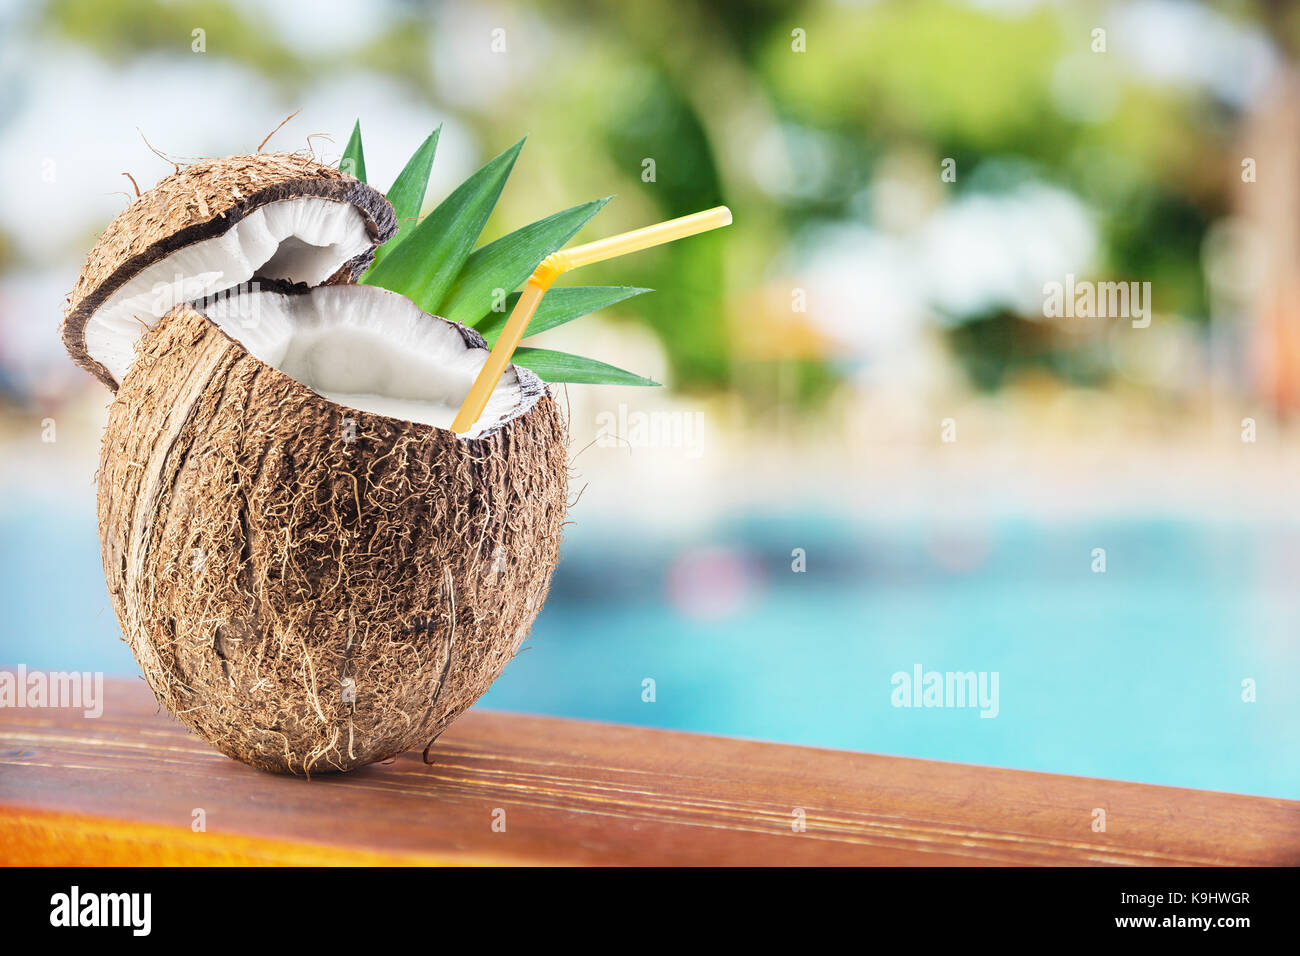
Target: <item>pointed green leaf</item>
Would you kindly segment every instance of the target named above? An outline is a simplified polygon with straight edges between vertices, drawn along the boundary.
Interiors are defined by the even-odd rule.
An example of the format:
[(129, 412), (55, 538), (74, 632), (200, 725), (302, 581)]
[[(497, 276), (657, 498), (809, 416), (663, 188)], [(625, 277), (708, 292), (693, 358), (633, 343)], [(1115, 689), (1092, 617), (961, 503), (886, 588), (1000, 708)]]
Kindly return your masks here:
[[(531, 336), (551, 329), (585, 315), (608, 307), (632, 297), (653, 290), (636, 287), (564, 287), (549, 290), (543, 298), (527, 328), (526, 335)], [(490, 345), (495, 343), (521, 294), (515, 293), (507, 298), (505, 312), (491, 312), (475, 326)]]
[(339, 165), (340, 170), (353, 176), (362, 182), (366, 182), (366, 173), (359, 121), (359, 118), (355, 124), (350, 138)]
[(659, 386), (657, 382), (596, 360), (553, 350), (520, 347), (515, 350), (511, 360), (514, 364), (529, 368), (545, 381), (584, 384), (608, 384), (638, 386)]
[(470, 256), (442, 306), (442, 316), (457, 321), (472, 322), (492, 308), (495, 290), (504, 290), (507, 294), (520, 286), (546, 257), (563, 246), (608, 202), (610, 197), (568, 208), (530, 224), (477, 249)]
[(466, 180), (412, 230), (404, 241), (363, 277), (365, 283), (382, 287), (410, 297), (424, 311), (437, 314), (449, 290), (461, 271), (498, 199), (523, 144), (522, 140), (486, 164)]
[(421, 145), (402, 169), (386, 197), (392, 205), (398, 222), (398, 232), (387, 242), (377, 248), (374, 263), (378, 264), (385, 257), (416, 227), (423, 203), (441, 129), (441, 123)]

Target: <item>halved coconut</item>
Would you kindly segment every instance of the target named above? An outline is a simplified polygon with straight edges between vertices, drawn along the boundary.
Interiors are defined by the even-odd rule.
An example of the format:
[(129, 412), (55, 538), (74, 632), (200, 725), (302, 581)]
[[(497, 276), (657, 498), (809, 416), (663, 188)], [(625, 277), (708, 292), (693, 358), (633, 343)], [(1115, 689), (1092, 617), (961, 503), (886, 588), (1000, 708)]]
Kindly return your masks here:
[(301, 154), (270, 154), (213, 159), (185, 167), (142, 195), (112, 222), (92, 251), (66, 307), (62, 339), (75, 361), (115, 389), (131, 363), (138, 336), (176, 305), (216, 294), (254, 279), (309, 286), (330, 282), (349, 282), (359, 276), (373, 259), (375, 247), (396, 234), (394, 210), (380, 193), (350, 176)]
[(402, 296), (365, 286), (336, 286), (295, 293), (246, 293), (209, 306), (211, 317), (182, 304), (142, 335), (137, 358), (121, 379), (101, 451), (98, 506), (104, 568), (122, 630), (157, 697), (180, 719), (225, 754), (262, 769), (300, 773), (349, 769), (425, 745), (486, 690), (519, 648), (543, 602), (557, 557), (566, 503), (566, 429), (553, 399), (530, 371), (511, 367), (502, 379), (476, 432), (467, 438), (444, 429), (489, 352), (476, 332), (422, 313)]

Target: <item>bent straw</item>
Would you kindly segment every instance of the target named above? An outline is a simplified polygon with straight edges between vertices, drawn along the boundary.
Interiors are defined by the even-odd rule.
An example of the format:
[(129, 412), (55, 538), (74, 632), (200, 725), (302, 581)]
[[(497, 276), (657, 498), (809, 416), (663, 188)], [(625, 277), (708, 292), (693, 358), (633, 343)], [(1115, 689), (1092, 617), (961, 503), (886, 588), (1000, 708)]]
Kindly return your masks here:
[(468, 393), (451, 426), (453, 431), (463, 434), (469, 431), (478, 420), (546, 291), (560, 275), (574, 268), (638, 251), (730, 224), (733, 216), (726, 206), (711, 209), (592, 242), (550, 255), (534, 271), (484, 365)]

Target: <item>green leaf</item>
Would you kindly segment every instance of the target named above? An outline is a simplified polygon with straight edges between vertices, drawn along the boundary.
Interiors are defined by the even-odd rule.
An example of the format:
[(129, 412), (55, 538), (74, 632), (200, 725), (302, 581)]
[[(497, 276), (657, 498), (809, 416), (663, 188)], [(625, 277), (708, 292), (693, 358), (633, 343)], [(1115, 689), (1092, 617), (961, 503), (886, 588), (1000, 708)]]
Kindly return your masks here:
[(398, 232), (388, 241), (376, 249), (374, 264), (378, 263), (392, 251), (416, 227), (423, 203), (441, 129), (441, 123), (422, 144), (408, 161), (394, 182), (386, 197), (392, 205), (398, 222)]
[(638, 386), (658, 386), (660, 383), (596, 360), (553, 350), (524, 347), (520, 347), (515, 350), (511, 360), (514, 364), (529, 368), (545, 381), (584, 384), (608, 384)]
[(366, 173), (359, 121), (359, 118), (355, 124), (350, 138), (339, 165), (340, 170), (353, 176), (362, 182), (366, 182)]
[[(652, 290), (642, 287), (567, 287), (551, 289), (544, 296), (526, 330), (526, 335), (531, 336), (551, 329), (585, 315), (608, 307), (632, 297)], [(496, 341), (522, 293), (514, 293), (506, 299), (506, 311), (490, 313), (479, 321), (475, 327), (491, 346)]]
[(389, 289), (411, 298), (424, 311), (437, 314), (451, 286), (460, 273), (499, 197), (524, 141), (520, 141), (483, 166), (458, 187), (411, 231), (404, 242), (362, 277), (365, 283)]
[(492, 307), (494, 290), (501, 289), (508, 293), (520, 286), (546, 257), (560, 248), (588, 222), (609, 201), (609, 197), (568, 208), (530, 224), (477, 249), (470, 256), (442, 306), (442, 315), (451, 320), (469, 322), (478, 319)]

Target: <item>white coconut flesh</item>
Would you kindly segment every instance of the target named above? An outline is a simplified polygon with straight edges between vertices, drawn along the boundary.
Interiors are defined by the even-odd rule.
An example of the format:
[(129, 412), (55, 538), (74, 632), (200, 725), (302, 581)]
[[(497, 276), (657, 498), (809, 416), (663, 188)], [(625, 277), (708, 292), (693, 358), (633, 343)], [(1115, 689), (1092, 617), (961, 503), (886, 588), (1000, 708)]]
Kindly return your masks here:
[(179, 302), (190, 302), (229, 290), (256, 277), (313, 285), (320, 284), (373, 244), (363, 214), (352, 204), (313, 196), (267, 203), (244, 216), (223, 233), (183, 247), (142, 270), (111, 294), (87, 320), (83, 334), (87, 352), (121, 382), (131, 362), (139, 336)]
[[(448, 429), (490, 351), (486, 348), (470, 346), (454, 324), (426, 314), (404, 296), (370, 285), (323, 286), (299, 293), (249, 291), (223, 296), (198, 307), (230, 337), (240, 342), (250, 354), (341, 406)], [(466, 437), (476, 437), (516, 417), (529, 408), (515, 366), (508, 366), (490, 397), (484, 411)]]

